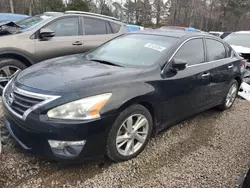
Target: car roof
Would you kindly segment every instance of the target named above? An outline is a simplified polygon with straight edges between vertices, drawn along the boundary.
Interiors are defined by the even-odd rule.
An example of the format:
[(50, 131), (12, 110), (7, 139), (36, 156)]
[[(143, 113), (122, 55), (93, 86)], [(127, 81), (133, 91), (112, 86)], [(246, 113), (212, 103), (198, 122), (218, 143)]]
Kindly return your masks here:
[(193, 32), (178, 30), (171, 29), (167, 30), (163, 29), (149, 29), (145, 30), (134, 32), (137, 33), (145, 34), (158, 35), (173, 37), (178, 38), (186, 37), (189, 38), (187, 37), (202, 36), (209, 36), (210, 38), (210, 35), (197, 32)]
[(43, 15), (45, 15), (55, 17), (70, 16), (74, 15), (77, 16), (81, 15), (82, 16), (86, 16), (95, 18), (99, 18), (105, 20), (110, 21), (121, 24), (122, 25), (126, 25), (122, 22), (118, 20), (120, 19), (117, 19), (117, 18), (104, 15), (100, 14), (93, 13), (89, 12), (79, 11), (67, 11), (63, 12), (44, 12)]

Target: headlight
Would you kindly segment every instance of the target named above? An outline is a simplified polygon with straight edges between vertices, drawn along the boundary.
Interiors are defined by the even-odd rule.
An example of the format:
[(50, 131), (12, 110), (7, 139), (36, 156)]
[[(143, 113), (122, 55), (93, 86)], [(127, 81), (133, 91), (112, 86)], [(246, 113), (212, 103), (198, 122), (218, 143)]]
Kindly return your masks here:
[(101, 117), (99, 113), (102, 108), (110, 98), (112, 95), (112, 93), (105, 93), (107, 94), (102, 94), (82, 99), (65, 104), (57, 107), (53, 109), (49, 110), (47, 114), (49, 118), (61, 119), (78, 120), (86, 120), (98, 118)]

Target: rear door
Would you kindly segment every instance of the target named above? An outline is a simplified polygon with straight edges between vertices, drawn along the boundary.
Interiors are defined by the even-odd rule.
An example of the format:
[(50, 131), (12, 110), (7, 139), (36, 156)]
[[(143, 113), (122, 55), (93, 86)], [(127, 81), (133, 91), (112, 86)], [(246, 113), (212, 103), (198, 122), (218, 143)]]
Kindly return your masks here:
[(63, 17), (55, 20), (43, 27), (43, 28), (47, 28), (55, 32), (55, 36), (47, 40), (43, 40), (39, 38), (35, 39), (35, 45), (37, 61), (40, 61), (51, 58), (65, 55), (81, 53), (83, 52), (83, 44), (82, 29), (79, 18), (78, 16), (66, 16), (68, 17)]
[(194, 38), (184, 43), (173, 57), (173, 59), (179, 59), (184, 60), (188, 62), (186, 69), (178, 71), (175, 75), (165, 79), (162, 84), (163, 91), (165, 87), (165, 97), (163, 109), (163, 121), (167, 124), (198, 112), (207, 107), (208, 103), (207, 99), (209, 98), (210, 93), (210, 89), (209, 85), (210, 81), (210, 75), (211, 65), (205, 63), (205, 54), (204, 42), (203, 38)]
[(235, 66), (233, 61), (231, 49), (225, 46), (221, 41), (214, 39), (210, 38), (206, 38), (207, 54), (207, 62), (213, 65), (214, 67), (213, 71), (211, 73), (211, 81), (210, 85), (211, 89), (211, 95), (209, 99), (212, 103), (217, 103), (221, 101), (224, 97), (225, 94), (234, 75), (233, 71), (234, 67)]
[(111, 21), (108, 21), (104, 19), (95, 18), (91, 17), (82, 17), (83, 27), (83, 31), (84, 51), (88, 51), (93, 49), (108, 41), (117, 36), (120, 35), (121, 25), (118, 24)]

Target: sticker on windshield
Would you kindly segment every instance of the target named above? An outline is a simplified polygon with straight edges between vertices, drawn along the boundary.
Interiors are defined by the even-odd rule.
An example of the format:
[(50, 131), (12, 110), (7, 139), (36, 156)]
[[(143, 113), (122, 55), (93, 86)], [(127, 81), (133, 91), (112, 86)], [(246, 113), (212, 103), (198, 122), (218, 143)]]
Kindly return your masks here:
[(149, 43), (145, 45), (145, 47), (155, 50), (159, 51), (160, 52), (164, 51), (166, 48), (162, 46), (155, 44)]

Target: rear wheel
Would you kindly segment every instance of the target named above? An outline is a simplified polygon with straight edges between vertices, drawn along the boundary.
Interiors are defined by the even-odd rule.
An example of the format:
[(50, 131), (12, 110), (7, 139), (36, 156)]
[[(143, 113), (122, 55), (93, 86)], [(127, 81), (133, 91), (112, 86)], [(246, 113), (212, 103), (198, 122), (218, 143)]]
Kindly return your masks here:
[(26, 68), (26, 65), (25, 65), (21, 62), (19, 60), (8, 58), (3, 58), (5, 59), (0, 59), (0, 92), (2, 95), (2, 92), (5, 86), (6, 86), (8, 82), (17, 72)]
[(114, 161), (123, 161), (128, 160), (138, 155), (145, 147), (151, 135), (152, 131), (152, 119), (151, 115), (147, 109), (143, 106), (139, 105), (133, 105), (122, 112), (118, 117), (113, 125), (109, 134), (107, 145), (107, 153), (108, 157)]
[(235, 101), (238, 91), (239, 88), (238, 83), (236, 80), (233, 80), (230, 85), (229, 89), (224, 99), (222, 104), (217, 107), (221, 110), (225, 110), (231, 108)]

